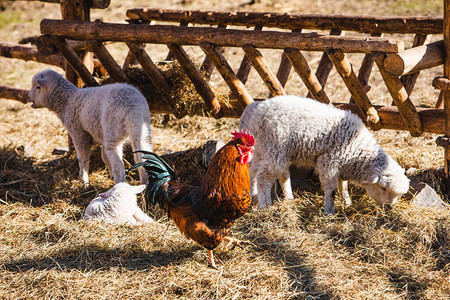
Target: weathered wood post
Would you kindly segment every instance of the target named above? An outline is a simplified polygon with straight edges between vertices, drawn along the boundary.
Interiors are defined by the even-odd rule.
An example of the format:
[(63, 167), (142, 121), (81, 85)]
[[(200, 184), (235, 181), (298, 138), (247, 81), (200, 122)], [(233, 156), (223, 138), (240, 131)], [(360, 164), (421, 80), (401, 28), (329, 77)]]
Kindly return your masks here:
[[(444, 20), (443, 24), (444, 56), (444, 75), (448, 80), (450, 77), (450, 0), (444, 0)], [(445, 139), (448, 141), (450, 137), (450, 91), (446, 90), (443, 92), (444, 102), (445, 124)], [(447, 191), (448, 194), (450, 190), (450, 143), (446, 143), (444, 150), (444, 158), (445, 180)]]

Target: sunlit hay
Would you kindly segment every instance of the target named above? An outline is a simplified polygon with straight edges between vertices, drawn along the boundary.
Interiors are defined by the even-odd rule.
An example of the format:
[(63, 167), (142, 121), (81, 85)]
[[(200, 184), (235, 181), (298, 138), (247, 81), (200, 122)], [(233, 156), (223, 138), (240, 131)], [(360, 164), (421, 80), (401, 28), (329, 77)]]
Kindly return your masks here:
[[(166, 100), (162, 96), (154, 87), (149, 77), (141, 67), (133, 66), (125, 69), (125, 74), (129, 79), (131, 84), (138, 88), (146, 98), (150, 105), (155, 103), (155, 106), (161, 105), (168, 100), (171, 106), (173, 102), (172, 112), (177, 116), (192, 115), (211, 116), (204, 101), (197, 91), (193, 83), (176, 62), (162, 62), (156, 64), (165, 78), (171, 86), (172, 90), (170, 95), (170, 99)], [(228, 95), (225, 91), (216, 89), (213, 86), (212, 89), (217, 98), (222, 105), (230, 106)], [(110, 77), (102, 79), (101, 84), (106, 84), (114, 82)]]

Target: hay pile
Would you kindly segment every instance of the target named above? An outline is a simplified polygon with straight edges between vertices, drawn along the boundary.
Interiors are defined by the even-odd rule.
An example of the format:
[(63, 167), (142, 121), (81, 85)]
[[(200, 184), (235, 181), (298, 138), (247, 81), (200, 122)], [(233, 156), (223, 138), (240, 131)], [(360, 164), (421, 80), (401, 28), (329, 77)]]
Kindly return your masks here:
[[(172, 91), (168, 100), (168, 104), (174, 103), (171, 112), (178, 117), (182, 117), (188, 115), (211, 116), (204, 101), (197, 92), (192, 82), (176, 61), (165, 61), (156, 63), (161, 72), (165, 78), (171, 85)], [(148, 76), (142, 68), (137, 66), (133, 66), (124, 70), (132, 85), (139, 89), (146, 98), (150, 107), (168, 106), (165, 103), (166, 100), (157, 92)], [(228, 93), (220, 89), (215, 89), (213, 86), (213, 91), (220, 102), (224, 105), (229, 105), (229, 100)], [(100, 84), (108, 84), (114, 82), (109, 76), (101, 80)]]

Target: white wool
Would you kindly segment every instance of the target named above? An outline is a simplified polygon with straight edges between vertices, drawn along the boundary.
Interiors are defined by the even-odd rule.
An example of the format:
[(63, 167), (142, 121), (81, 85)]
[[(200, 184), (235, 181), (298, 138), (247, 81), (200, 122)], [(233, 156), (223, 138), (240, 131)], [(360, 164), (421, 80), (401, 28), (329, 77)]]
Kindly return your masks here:
[(101, 194), (96, 198), (92, 200), (85, 210), (84, 215), (84, 219), (93, 219), (95, 218), (100, 219), (109, 223), (118, 224), (122, 224), (126, 223), (131, 224), (140, 224), (156, 222), (140, 209), (137, 204), (136, 194), (140, 193), (145, 189), (145, 185), (132, 186), (124, 182), (115, 184), (115, 186), (106, 192)]
[[(113, 179), (116, 183), (125, 181), (125, 171), (122, 159), (123, 144), (128, 137), (131, 141), (133, 151), (140, 150), (152, 151), (150, 113), (149, 108), (146, 100), (138, 90), (130, 85), (118, 83), (103, 86), (80, 89), (65, 79), (59, 74), (51, 70), (45, 70), (35, 75), (32, 80), (32, 87), (29, 94), (29, 102), (33, 102), (32, 107), (37, 108), (45, 107), (56, 113), (66, 128), (72, 139), (79, 163), (80, 170), (79, 177), (83, 182), (88, 183), (89, 162), (92, 144), (100, 144), (102, 148), (102, 158), (108, 168)], [(146, 179), (144, 168), (139, 168), (140, 182), (144, 183)], [(134, 158), (136, 163), (141, 161), (141, 153), (135, 153)]]
[(272, 204), (270, 193), (271, 188), (278, 178), (280, 182), (285, 198), (293, 198), (290, 182), (289, 166), (293, 164), (300, 166), (310, 166), (315, 167), (325, 193), (325, 213), (335, 214), (334, 199), (335, 190), (339, 189), (348, 206), (351, 202), (346, 189), (346, 180), (364, 187), (370, 196), (376, 200), (380, 205), (388, 204), (393, 205), (398, 197), (409, 190), (409, 180), (404, 174), (404, 170), (384, 151), (358, 117), (354, 114), (311, 99), (294, 96), (279, 96), (260, 102), (255, 102), (246, 107), (240, 119), (240, 129), (247, 129), (255, 136), (254, 157), (250, 165), (250, 175), (252, 183), (252, 195), (258, 198), (258, 203), (262, 207)]

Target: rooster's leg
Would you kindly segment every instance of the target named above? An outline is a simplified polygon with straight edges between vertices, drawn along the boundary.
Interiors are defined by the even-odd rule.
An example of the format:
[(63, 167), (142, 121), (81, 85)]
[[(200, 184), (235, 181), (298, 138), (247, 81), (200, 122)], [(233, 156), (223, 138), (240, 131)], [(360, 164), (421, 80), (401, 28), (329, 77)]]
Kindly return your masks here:
[(213, 250), (208, 250), (208, 263), (211, 268), (217, 269), (217, 267), (215, 263), (213, 254)]

